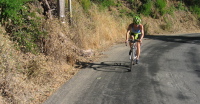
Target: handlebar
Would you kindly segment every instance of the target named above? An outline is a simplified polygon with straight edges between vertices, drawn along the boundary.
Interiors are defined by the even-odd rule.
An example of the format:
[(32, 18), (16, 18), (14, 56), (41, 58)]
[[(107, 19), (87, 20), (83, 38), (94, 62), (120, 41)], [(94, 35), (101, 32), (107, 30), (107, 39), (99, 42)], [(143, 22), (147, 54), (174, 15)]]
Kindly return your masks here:
[(128, 41), (132, 43), (139, 42), (139, 39), (133, 39), (135, 40), (129, 39)]
[(139, 41), (139, 39), (134, 39), (136, 40), (129, 39), (129, 40), (125, 42), (126, 46), (127, 46), (128, 41), (132, 43), (140, 42)]

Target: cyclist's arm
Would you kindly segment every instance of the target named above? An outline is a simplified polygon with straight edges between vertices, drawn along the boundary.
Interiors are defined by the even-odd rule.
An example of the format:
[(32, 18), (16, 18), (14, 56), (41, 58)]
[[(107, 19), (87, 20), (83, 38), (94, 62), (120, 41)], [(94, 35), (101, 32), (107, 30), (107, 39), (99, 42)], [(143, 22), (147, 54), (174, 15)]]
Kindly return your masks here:
[(140, 42), (142, 40), (144, 36), (144, 31), (143, 26), (142, 24), (140, 28), (141, 34)]
[(126, 33), (126, 41), (128, 41), (130, 32), (131, 25), (129, 25), (129, 26)]
[(130, 30), (128, 30), (126, 34), (126, 41), (128, 41), (130, 32)]

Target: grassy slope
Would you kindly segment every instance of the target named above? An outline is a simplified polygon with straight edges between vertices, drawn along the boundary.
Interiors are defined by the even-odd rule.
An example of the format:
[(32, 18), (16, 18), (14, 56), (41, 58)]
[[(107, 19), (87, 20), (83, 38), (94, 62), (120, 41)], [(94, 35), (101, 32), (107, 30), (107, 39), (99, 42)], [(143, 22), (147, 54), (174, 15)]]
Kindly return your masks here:
[(1, 91), (0, 102), (4, 104), (12, 104), (10, 103), (17, 104), (25, 104), (32, 103), (37, 104), (35, 103), (43, 102), (46, 97), (48, 96), (64, 82), (72, 77), (77, 71), (76, 69), (64, 62), (60, 62), (56, 61), (52, 57), (43, 55), (43, 54), (38, 55), (34, 55), (30, 53), (25, 53), (27, 54), (22, 53), (14, 48), (14, 43), (10, 41), (8, 37), (7, 37), (1, 33), (0, 34), (0, 64), (1, 62), (0, 69), (0, 87)]
[[(44, 25), (48, 32), (49, 32), (48, 37), (44, 40), (45, 44), (43, 47), (46, 54), (34, 55), (30, 53), (23, 53), (18, 50), (14, 48), (16, 44), (8, 39), (10, 38), (5, 36), (5, 31), (0, 31), (0, 45), (1, 53), (0, 60), (1, 64), (0, 75), (0, 87), (1, 91), (0, 100), (1, 102), (10, 104), (11, 103), (25, 103), (27, 104), (32, 103), (37, 104), (42, 102), (56, 90), (60, 86), (65, 82), (71, 78), (78, 70), (73, 67), (76, 61), (84, 61), (93, 60), (93, 55), (99, 55), (95, 51), (104, 49), (117, 41), (121, 41), (124, 36), (126, 24), (122, 19), (114, 17), (107, 12), (99, 12), (96, 5), (93, 5), (91, 9), (88, 14), (84, 12), (79, 3), (74, 1), (73, 7), (75, 8), (74, 15), (74, 25), (72, 29), (67, 23), (65, 24), (60, 23), (56, 18), (53, 20), (47, 20)], [(88, 52), (88, 49), (93, 50)], [(3, 30), (3, 27), (0, 28)]]
[[(1, 88), (0, 102), (7, 103), (34, 103), (34, 104), (43, 102), (46, 98), (52, 94), (58, 87), (71, 78), (78, 70), (74, 68), (74, 63), (78, 61), (84, 61), (93, 60), (94, 55), (100, 55), (96, 51), (102, 50), (116, 42), (120, 42), (124, 41), (127, 25), (131, 22), (131, 18), (123, 17), (125, 18), (120, 18), (110, 14), (114, 12), (119, 12), (114, 8), (109, 8), (113, 11), (99, 11), (97, 6), (93, 4), (91, 8), (87, 13), (84, 12), (82, 7), (78, 2), (74, 1), (73, 3), (74, 13), (73, 20), (74, 18), (74, 24), (73, 28), (66, 24), (59, 23), (59, 21), (55, 19), (53, 20), (47, 20), (45, 24), (45, 28), (49, 31), (48, 37), (45, 41), (46, 44), (44, 46), (46, 55), (42, 54), (36, 55), (29, 53), (24, 54), (14, 48), (15, 43), (9, 40), (9, 36), (3, 35), (5, 32), (1, 26), (0, 39), (0, 73), (0, 90)], [(143, 24), (145, 24), (145, 30), (149, 35), (160, 34), (165, 34), (189, 32), (194, 32), (194, 30), (198, 30), (198, 23), (194, 16), (188, 12), (179, 10), (181, 11), (175, 11), (174, 15), (166, 15), (158, 19), (154, 19), (147, 17), (143, 17)], [(88, 54), (88, 50), (93, 50), (91, 51)]]

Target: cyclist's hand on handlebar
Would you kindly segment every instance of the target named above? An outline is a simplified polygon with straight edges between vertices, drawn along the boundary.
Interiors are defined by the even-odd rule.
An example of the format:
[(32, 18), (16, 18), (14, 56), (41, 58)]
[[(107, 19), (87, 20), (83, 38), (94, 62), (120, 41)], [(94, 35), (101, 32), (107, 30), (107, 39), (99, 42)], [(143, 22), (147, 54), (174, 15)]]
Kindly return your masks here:
[(125, 44), (127, 47), (128, 40), (125, 40)]
[(142, 43), (142, 39), (137, 40), (141, 43)]

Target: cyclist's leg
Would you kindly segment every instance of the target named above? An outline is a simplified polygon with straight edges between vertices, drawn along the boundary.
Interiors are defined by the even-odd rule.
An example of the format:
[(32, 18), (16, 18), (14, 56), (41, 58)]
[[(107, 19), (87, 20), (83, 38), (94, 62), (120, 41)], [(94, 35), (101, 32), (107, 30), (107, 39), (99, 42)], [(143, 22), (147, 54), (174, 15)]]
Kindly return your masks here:
[[(132, 35), (130, 35), (129, 39), (133, 40), (134, 38), (134, 36)], [(131, 48), (133, 44), (134, 43), (129, 42), (130, 50)]]
[[(137, 42), (136, 46), (137, 44), (137, 60), (139, 60), (141, 48), (140, 50), (141, 45), (141, 42)], [(141, 34), (138, 34), (138, 39), (140, 39), (141, 38)]]
[[(130, 51), (129, 50), (129, 55), (131, 55), (133, 43), (129, 41)], [(133, 35), (130, 35), (129, 39), (132, 39), (130, 40), (134, 39)]]
[(136, 43), (137, 47), (137, 53), (136, 51), (137, 55), (136, 54), (138, 61), (139, 59), (140, 53), (140, 49), (141, 43), (139, 42)]

